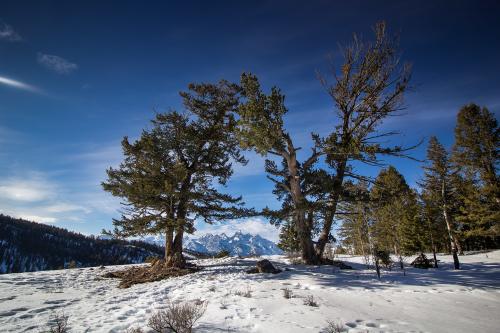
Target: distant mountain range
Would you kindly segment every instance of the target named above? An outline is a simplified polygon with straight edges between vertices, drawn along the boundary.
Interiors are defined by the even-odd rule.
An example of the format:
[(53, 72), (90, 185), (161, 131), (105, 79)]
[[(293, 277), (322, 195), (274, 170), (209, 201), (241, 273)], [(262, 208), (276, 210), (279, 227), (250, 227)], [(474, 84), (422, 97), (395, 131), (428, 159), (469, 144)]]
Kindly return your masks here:
[[(138, 240), (121, 240), (98, 236), (87, 236), (49, 225), (14, 218), (0, 214), (0, 274), (46, 270), (65, 268), (70, 266), (79, 267), (141, 263), (148, 257), (163, 257), (165, 240), (160, 236), (145, 237)], [(200, 237), (186, 236), (184, 240), (184, 247), (188, 257), (207, 255), (214, 255), (224, 250), (235, 256), (267, 255), (282, 254), (282, 250), (277, 247), (274, 243), (258, 235), (245, 234), (238, 232), (231, 236), (224, 234), (206, 234)]]
[[(236, 232), (233, 236), (228, 236), (224, 233), (220, 234), (206, 234), (200, 237), (186, 236), (184, 239), (184, 248), (187, 250), (199, 253), (216, 254), (224, 250), (235, 256), (266, 255), (282, 254), (283, 252), (275, 243), (258, 235), (244, 234), (240, 232)], [(147, 242), (161, 246), (164, 246), (166, 240), (161, 236), (142, 237), (141, 240)]]
[(150, 243), (112, 239), (104, 239), (84, 235), (56, 227), (14, 218), (0, 214), (0, 273), (12, 273), (66, 268), (70, 266), (82, 267), (138, 263), (144, 262), (146, 258), (152, 256), (163, 257), (164, 253), (163, 248)]

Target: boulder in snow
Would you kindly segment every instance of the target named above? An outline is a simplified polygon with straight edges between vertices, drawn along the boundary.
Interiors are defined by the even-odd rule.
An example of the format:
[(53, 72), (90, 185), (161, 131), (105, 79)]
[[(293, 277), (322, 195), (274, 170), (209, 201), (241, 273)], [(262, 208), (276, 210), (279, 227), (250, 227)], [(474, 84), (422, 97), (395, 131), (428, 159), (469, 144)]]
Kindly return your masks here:
[(250, 274), (253, 273), (269, 273), (276, 274), (282, 272), (282, 270), (280, 269), (275, 268), (273, 264), (268, 260), (264, 259), (265, 260), (261, 260), (256, 263), (256, 267), (251, 269), (246, 272)]

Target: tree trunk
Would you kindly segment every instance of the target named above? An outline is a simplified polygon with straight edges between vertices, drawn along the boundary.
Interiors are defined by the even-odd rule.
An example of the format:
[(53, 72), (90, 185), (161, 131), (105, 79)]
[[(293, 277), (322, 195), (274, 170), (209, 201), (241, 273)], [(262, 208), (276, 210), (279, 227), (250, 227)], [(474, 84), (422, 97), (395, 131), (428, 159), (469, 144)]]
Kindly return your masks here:
[(165, 239), (166, 237), (165, 244), (165, 260), (167, 260), (167, 258), (171, 256), (172, 251), (173, 239), (173, 227), (169, 226), (166, 228), (166, 232)]
[(433, 252), (434, 264), (434, 268), (438, 268), (437, 260), (436, 255), (436, 247), (433, 238), (433, 236), (431, 224), (429, 219), (428, 218), (429, 232), (431, 243), (432, 250)]
[[(332, 224), (333, 224), (334, 212), (335, 208), (334, 207), (331, 211), (328, 212), (325, 218), (324, 224), (316, 245), (315, 254), (316, 255), (318, 259), (322, 258), (326, 244), (328, 243), (330, 233)], [(333, 205), (336, 206), (336, 203)]]
[(462, 247), (458, 239), (454, 234), (453, 236), (455, 245), (457, 249), (459, 255), (463, 255), (464, 254), (463, 251)]
[(434, 244), (432, 244), (433, 253), (434, 263), (434, 268), (438, 268), (437, 258), (436, 253), (436, 248)]
[(184, 231), (183, 230), (183, 226), (181, 226), (176, 229), (176, 233), (171, 249), (171, 254), (167, 257), (166, 262), (167, 267), (172, 267), (181, 268), (185, 267), (185, 260), (182, 254), (183, 235)]
[(318, 264), (318, 261), (315, 255), (314, 248), (311, 237), (312, 227), (311, 223), (308, 222), (306, 218), (306, 200), (302, 192), (300, 184), (300, 179), (296, 157), (296, 150), (290, 141), (288, 144), (288, 154), (283, 155), (287, 159), (287, 164), (289, 175), (289, 180), (290, 192), (294, 205), (295, 222), (300, 244), (302, 261), (303, 260), (306, 265)]
[(326, 245), (328, 241), (336, 211), (339, 199), (342, 192), (342, 188), (346, 165), (347, 161), (345, 160), (340, 162), (338, 167), (333, 186), (333, 191), (329, 199), (332, 201), (332, 205), (325, 219), (322, 230), (318, 239), (316, 246), (316, 255), (318, 259), (321, 259)]
[(299, 209), (296, 213), (296, 219), (297, 229), (301, 250), (301, 257), (305, 264), (309, 265), (318, 264), (317, 258), (315, 257), (314, 248), (311, 238), (311, 231), (308, 227), (308, 223), (307, 223), (304, 210)]
[(453, 233), (450, 218), (447, 210), (447, 206), (445, 198), (445, 183), (443, 180), (442, 185), (442, 189), (443, 209), (443, 213), (444, 217), (447, 227), (450, 244), (451, 246), (454, 263), (454, 269), (460, 269), (460, 265), (457, 252), (458, 251), (456, 242), (455, 241), (456, 238), (453, 235)]
[(376, 254), (374, 256), (374, 262), (377, 276), (380, 281), (381, 274), (380, 273), (380, 269), (379, 260)]

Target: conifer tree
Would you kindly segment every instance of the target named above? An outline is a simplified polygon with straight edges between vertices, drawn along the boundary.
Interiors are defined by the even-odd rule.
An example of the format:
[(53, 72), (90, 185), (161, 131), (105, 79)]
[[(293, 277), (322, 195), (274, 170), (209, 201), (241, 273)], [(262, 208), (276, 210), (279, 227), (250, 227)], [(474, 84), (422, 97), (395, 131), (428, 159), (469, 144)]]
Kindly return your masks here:
[(438, 249), (449, 249), (451, 251), (448, 233), (442, 212), (442, 210), (435, 198), (435, 193), (427, 191), (423, 188), (423, 184), (420, 184), (422, 191), (419, 197), (420, 201), (420, 218), (426, 230), (427, 239), (424, 242), (427, 248), (433, 252), (434, 263), (434, 267), (438, 268), (436, 252), (437, 253)]
[(316, 255), (321, 257), (336, 213), (337, 206), (342, 200), (342, 195), (344, 191), (344, 180), (349, 178), (362, 179), (368, 178), (355, 172), (352, 162), (355, 161), (373, 166), (383, 166), (379, 156), (407, 156), (406, 151), (414, 147), (403, 148), (400, 146), (388, 147), (381, 144), (379, 140), (397, 134), (392, 131), (384, 132), (379, 130), (379, 126), (386, 118), (399, 113), (405, 107), (403, 98), (408, 88), (411, 74), (411, 65), (401, 63), (399, 56), (399, 43), (397, 38), (388, 35), (385, 22), (378, 22), (374, 28), (375, 38), (374, 42), (364, 42), (355, 35), (352, 44), (341, 49), (344, 61), (340, 71), (333, 73), (334, 81), (330, 84), (326, 78), (322, 77), (321, 82), (329, 94), (335, 106), (338, 123), (332, 133), (322, 140), (321, 145), (325, 147), (326, 160), (332, 173), (333, 185), (328, 198), (330, 205), (330, 213), (322, 227), (316, 247)]
[(239, 217), (250, 212), (242, 208), (241, 197), (236, 197), (220, 192), (214, 184), (226, 185), (232, 173), (232, 160), (242, 164), (246, 162), (240, 153), (239, 144), (234, 135), (235, 120), (233, 114), (238, 104), (238, 88), (222, 80), (217, 84), (190, 84), (188, 92), (180, 93), (186, 110), (184, 114), (174, 111), (156, 115), (151, 130), (144, 130), (140, 138), (131, 144), (126, 136), (121, 143), (125, 157), (119, 168), (111, 168), (107, 169), (108, 179), (102, 185), (104, 189), (114, 195), (124, 199), (124, 206), (122, 218), (113, 221), (115, 227), (113, 234), (123, 237), (163, 233), (166, 237), (166, 247), (165, 252), (166, 266), (182, 267), (184, 263), (182, 252), (182, 242), (184, 233), (194, 233), (194, 221), (199, 219), (209, 223), (219, 220)]
[(300, 250), (297, 233), (295, 229), (295, 225), (289, 222), (285, 222), (282, 226), (280, 230), (279, 239), (277, 246), (281, 249), (286, 252), (292, 253), (299, 252)]
[[(364, 43), (355, 36), (352, 44), (342, 49), (344, 60), (340, 73), (334, 73), (335, 82), (331, 85), (322, 77), (321, 82), (332, 98), (337, 111), (338, 124), (327, 137), (322, 138), (318, 135), (312, 134), (313, 148), (311, 154), (301, 163), (297, 157), (297, 152), (300, 148), (295, 145), (290, 134), (284, 126), (283, 118), (287, 111), (284, 102), (284, 95), (275, 86), (269, 95), (264, 94), (256, 77), (250, 74), (243, 75), (241, 83), (244, 100), (238, 111), (239, 117), (239, 134), (242, 145), (266, 156), (277, 156), (283, 160), (280, 168), (272, 160), (265, 165), (270, 178), (280, 189), (277, 193), (283, 199), (284, 205), (280, 212), (275, 212), (273, 219), (293, 218), (298, 235), (303, 259), (306, 264), (321, 263), (324, 250), (331, 237), (331, 231), (338, 204), (343, 200), (345, 191), (344, 180), (348, 178), (367, 179), (353, 171), (352, 162), (357, 161), (371, 165), (381, 165), (379, 155), (404, 156), (406, 150), (401, 147), (384, 147), (376, 140), (396, 133), (392, 132), (377, 133), (377, 128), (385, 118), (402, 110), (404, 93), (407, 89), (410, 77), (410, 66), (401, 64), (399, 60), (397, 39), (388, 37), (384, 22), (375, 25), (375, 42)], [(329, 167), (328, 171), (315, 169), (315, 164), (323, 154)], [(322, 175), (323, 182), (308, 181), (308, 174)], [(315, 245), (312, 239), (316, 229), (319, 236)]]
[(273, 160), (266, 160), (266, 171), (269, 179), (275, 183), (274, 193), (282, 200), (282, 207), (279, 211), (264, 210), (265, 215), (271, 218), (271, 223), (277, 224), (281, 221), (293, 221), (294, 229), (297, 233), (303, 260), (308, 264), (317, 263), (314, 253), (314, 246), (312, 240), (314, 210), (308, 197), (311, 186), (307, 183), (306, 175), (321, 154), (314, 148), (310, 156), (302, 163), (298, 160), (297, 151), (301, 149), (294, 144), (291, 136), (284, 126), (283, 117), (287, 111), (284, 102), (284, 97), (278, 88), (273, 87), (269, 95), (263, 94), (257, 77), (251, 74), (243, 74), (241, 78), (241, 86), (244, 99), (238, 111), (239, 117), (238, 135), (242, 146), (253, 150), (262, 155), (267, 156), (271, 155), (280, 157), (282, 161), (280, 168)]
[(459, 269), (460, 265), (458, 257), (459, 243), (457, 236), (457, 229), (454, 217), (454, 213), (453, 204), (456, 198), (456, 192), (453, 187), (453, 169), (448, 154), (444, 148), (435, 136), (430, 138), (427, 153), (427, 164), (424, 168), (424, 178), (421, 185), (430, 209), (432, 209), (432, 205), (439, 207), (446, 225), (451, 249), (453, 256), (455, 269)]
[(351, 199), (344, 202), (339, 207), (342, 212), (340, 216), (341, 224), (338, 233), (342, 240), (342, 244), (351, 248), (355, 254), (359, 254), (363, 256), (368, 265), (368, 258), (373, 255), (373, 251), (372, 240), (370, 234), (371, 229), (370, 224), (370, 203), (368, 183), (362, 181), (355, 184), (349, 183), (345, 184), (350, 187)]
[(455, 131), (455, 142), (452, 153), (452, 159), (459, 172), (455, 180), (460, 190), (460, 198), (462, 203), (461, 212), (457, 218), (466, 225), (465, 235), (469, 238), (495, 238), (500, 236), (500, 178), (498, 174), (500, 141), (500, 129), (494, 115), (485, 107), (481, 108), (473, 103), (463, 107), (458, 113)]
[(404, 178), (394, 167), (390, 167), (381, 171), (377, 177), (370, 193), (372, 202), (372, 216), (373, 220), (372, 225), (374, 240), (377, 249), (395, 253), (399, 257), (402, 270), (403, 268), (402, 255), (411, 254), (422, 249), (422, 226), (418, 218), (418, 209), (416, 197), (416, 193), (408, 186)]

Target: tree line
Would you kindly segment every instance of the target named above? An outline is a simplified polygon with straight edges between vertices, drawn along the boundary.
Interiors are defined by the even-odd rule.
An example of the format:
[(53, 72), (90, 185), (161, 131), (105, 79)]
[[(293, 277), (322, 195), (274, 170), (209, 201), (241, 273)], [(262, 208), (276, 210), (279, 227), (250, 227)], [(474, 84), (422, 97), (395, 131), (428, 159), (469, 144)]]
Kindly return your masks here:
[[(423, 249), (431, 229), (435, 249), (441, 245), (443, 228), (438, 222), (446, 211), (449, 222), (448, 234), (450, 247), (454, 248), (461, 236), (458, 224), (470, 226), (463, 229), (472, 238), (474, 234), (479, 216), (483, 230), (497, 230), (494, 208), (498, 208), (498, 183), (497, 178), (498, 130), (495, 118), (485, 109), (480, 109), (480, 114), (489, 115), (494, 137), (486, 144), (479, 134), (470, 139), (467, 132), (478, 129), (461, 127), (463, 143), (456, 145), (454, 161), (462, 161), (460, 170), (453, 167), (442, 175), (433, 162), (427, 166), (424, 182), (429, 185), (420, 193), (410, 188), (396, 169), (388, 167), (375, 179), (356, 171), (355, 164), (385, 167), (382, 158), (386, 156), (408, 158), (414, 146), (384, 145), (396, 132), (380, 130), (380, 125), (390, 116), (398, 115), (405, 108), (404, 95), (410, 86), (411, 66), (400, 61), (399, 38), (388, 33), (384, 21), (374, 27), (374, 39), (367, 42), (354, 35), (352, 42), (342, 47), (343, 64), (326, 75), (319, 75), (320, 82), (331, 98), (335, 111), (331, 116), (336, 124), (326, 135), (311, 132), (310, 153), (302, 160), (299, 146), (283, 122), (288, 110), (285, 104), (285, 96), (278, 87), (272, 87), (268, 93), (263, 90), (257, 77), (251, 73), (243, 73), (238, 84), (223, 80), (217, 83), (189, 84), (188, 91), (180, 93), (185, 112), (172, 111), (157, 114), (149, 129), (132, 143), (126, 136), (122, 142), (124, 159), (119, 167), (107, 169), (108, 178), (102, 185), (104, 189), (124, 200), (121, 218), (113, 220), (114, 230), (105, 232), (122, 237), (161, 233), (166, 236), (165, 263), (166, 267), (183, 266), (182, 243), (183, 234), (195, 232), (194, 222), (202, 220), (208, 223), (228, 219), (259, 215), (267, 217), (271, 223), (281, 227), (280, 244), (284, 249), (297, 249), (306, 265), (324, 263), (325, 246), (333, 239), (332, 226), (341, 222), (344, 244), (351, 244), (357, 252), (384, 248), (399, 254)], [(235, 197), (221, 190), (231, 177), (234, 163), (246, 164), (243, 150), (253, 151), (266, 158), (265, 169), (268, 179), (276, 185), (273, 192), (281, 203), (280, 209), (266, 208), (260, 211), (245, 207), (241, 197)], [(462, 194), (451, 184), (458, 184), (454, 179), (461, 179), (460, 189), (468, 193), (463, 207), (455, 207), (458, 201), (448, 196)], [(480, 157), (467, 155), (478, 144)], [(482, 204), (494, 197), (490, 209)], [(444, 183), (444, 190), (435, 190), (438, 182)], [(465, 125), (476, 119), (464, 119)], [(485, 208), (491, 216), (486, 217)]]
[(69, 231), (65, 229), (15, 218), (0, 214), (0, 273), (12, 273), (56, 269), (105, 265), (113, 265), (137, 263), (142, 263), (149, 257), (162, 255), (162, 249), (155, 245), (139, 241), (130, 241), (115, 239), (102, 239)]
[(424, 175), (418, 183), (418, 189), (410, 188), (401, 174), (392, 166), (381, 171), (373, 184), (362, 182), (352, 185), (362, 194), (358, 198), (366, 199), (345, 203), (344, 208), (346, 215), (341, 220), (339, 231), (344, 246), (356, 254), (368, 255), (381, 250), (401, 255), (408, 255), (421, 251), (433, 252), (435, 260), (437, 252), (453, 253), (455, 269), (460, 267), (458, 256), (465, 250), (498, 248), (500, 244), (500, 211), (499, 198), (500, 190), (497, 171), (498, 165), (499, 130), (497, 121), (492, 113), (487, 109), (470, 103), (459, 110), (455, 130), (455, 141), (450, 151), (446, 150), (435, 136), (431, 137), (428, 142), (426, 159), (423, 165)]

